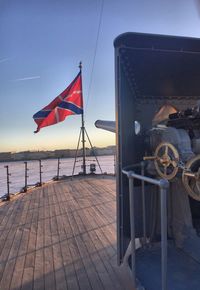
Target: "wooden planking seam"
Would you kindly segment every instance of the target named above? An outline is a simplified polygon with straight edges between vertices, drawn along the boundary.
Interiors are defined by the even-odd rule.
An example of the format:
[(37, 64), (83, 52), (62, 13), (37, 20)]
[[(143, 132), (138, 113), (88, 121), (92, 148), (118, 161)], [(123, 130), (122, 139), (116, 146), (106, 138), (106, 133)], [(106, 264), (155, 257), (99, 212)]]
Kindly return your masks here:
[[(19, 224), (22, 226), (26, 226), (30, 224), (30, 222), (29, 222), (25, 224)], [(44, 219), (47, 218), (51, 217), (52, 215), (48, 213), (48, 216), (44, 217)], [(82, 209), (80, 208), (76, 209), (78, 208), (70, 210), (72, 211), (76, 211)], [(101, 205), (102, 203), (102, 202), (98, 204), (96, 205)], [(85, 207), (87, 208), (91, 208), (91, 206), (87, 206), (89, 207)], [(37, 209), (32, 210), (34, 211)], [(62, 214), (61, 212), (60, 215)], [(55, 204), (54, 203), (54, 205), (55, 205)]]
[[(98, 237), (99, 229), (104, 232), (104, 223), (107, 227), (111, 226), (111, 230), (106, 229), (107, 231), (113, 233), (114, 226), (108, 220), (104, 219), (104, 213), (100, 212), (92, 205), (92, 200), (97, 197), (93, 194), (90, 187), (91, 193), (87, 194), (86, 201), (83, 202), (84, 194), (77, 182), (76, 189), (81, 191), (80, 197), (76, 194), (74, 198), (71, 199), (70, 203), (71, 213), (69, 214), (69, 209), (64, 213), (65, 208), (62, 202), (65, 198), (60, 199), (59, 196), (65, 186), (61, 185), (56, 192), (53, 185), (51, 189), (46, 189), (46, 197), (48, 201), (43, 201), (40, 204), (40, 199), (37, 194), (33, 200), (35, 205), (32, 208), (33, 221), (31, 225), (34, 231), (37, 223), (37, 236), (41, 229), (43, 223), (47, 234), (50, 228), (54, 228), (50, 235), (51, 241), (47, 238), (46, 242), (50, 245), (44, 245), (44, 249), (46, 246), (51, 252), (53, 257), (62, 256), (65, 273), (67, 269), (73, 272), (72, 265), (75, 269), (76, 280), (78, 277), (79, 284), (68, 276), (68, 289), (70, 285), (76, 285), (76, 287), (71, 289), (79, 288), (89, 285), (94, 289), (95, 279), (93, 281), (92, 270), (94, 274), (92, 267), (94, 264), (94, 260), (89, 254), (89, 250), (87, 247), (87, 255), (85, 255), (85, 249), (84, 244), (81, 239), (81, 235), (85, 235), (93, 233), (93, 228)], [(68, 251), (70, 252), (70, 256), (74, 254), (74, 261), (71, 261), (73, 265), (69, 264), (65, 265), (65, 260), (62, 252), (66, 253), (63, 248), (63, 243), (66, 247), (66, 243), (71, 245)], [(57, 283), (55, 287), (59, 288), (62, 284), (63, 271), (54, 266), (54, 275), (59, 283), (60, 280), (61, 284)], [(40, 215), (44, 216), (39, 208), (42, 204), (45, 208), (45, 204), (49, 206), (48, 213), (46, 216), (49, 222), (40, 219)], [(85, 221), (92, 218), (93, 227), (88, 231), (88, 227), (84, 225)], [(72, 238), (67, 238), (67, 234), (69, 229), (72, 225), (73, 222), (77, 225), (72, 228)], [(100, 272), (101, 280), (103, 277), (104, 284), (104, 288), (108, 286), (110, 282), (105, 283), (106, 280), (104, 272)], [(106, 206), (105, 200), (109, 199), (102, 196), (97, 201), (101, 201), (101, 205), (103, 208), (103, 202)], [(36, 241), (36, 255), (39, 257), (39, 254), (37, 255), (37, 251), (40, 251), (40, 256), (43, 249), (37, 247), (37, 239)], [(111, 202), (106, 208), (106, 212), (112, 209)], [(58, 261), (55, 260), (55, 264), (59, 266), (61, 262), (58, 257)], [(89, 207), (82, 211), (83, 203)], [(84, 275), (79, 271), (84, 267), (85, 269)], [(98, 252), (95, 249), (94, 256), (98, 257)], [(67, 216), (69, 216), (68, 224), (65, 220)], [(85, 262), (82, 258), (84, 254), (86, 259)], [(66, 191), (68, 196), (69, 198), (69, 191)], [(38, 214), (37, 216), (36, 209), (38, 209)], [(40, 193), (40, 195), (43, 200), (43, 196)], [(110, 288), (105, 289), (112, 289), (113, 284)], [(90, 267), (86, 269), (88, 264)], [(76, 259), (76, 254), (79, 258)], [(105, 266), (109, 269), (108, 265)], [(73, 194), (72, 190), (70, 194)], [(89, 282), (90, 280), (90, 284), (86, 284)], [(71, 184), (72, 189), (73, 184)]]
[(74, 228), (73, 228), (71, 223), (70, 220), (69, 212), (66, 212), (67, 217), (69, 222), (70, 230), (71, 228), (71, 233), (73, 234), (72, 238), (68, 239), (67, 247), (68, 251), (68, 256), (71, 262), (70, 272), (71, 273), (73, 278), (70, 277), (70, 280), (67, 273), (68, 271), (68, 267), (65, 267), (66, 274), (67, 278), (68, 288), (70, 289), (72, 285), (76, 288), (81, 289), (80, 286), (80, 281), (78, 279), (78, 275), (77, 270), (75, 266), (75, 264), (73, 260), (72, 250), (70, 249), (69, 244), (70, 240), (73, 239), (74, 233)]
[[(44, 232), (45, 236), (44, 243), (45, 241), (44, 254), (44, 279), (45, 289), (51, 290), (55, 289), (56, 285), (55, 278), (55, 272), (53, 258), (52, 238), (51, 237), (51, 223), (49, 219), (46, 219), (45, 222), (45, 230)], [(52, 185), (49, 189), (47, 186), (46, 191), (46, 201), (49, 206), (51, 196), (48, 192), (52, 191)], [(50, 207), (46, 208), (43, 210), (50, 212)]]
[[(57, 290), (67, 289), (67, 280), (64, 263), (64, 259), (61, 247), (61, 242), (63, 235), (64, 232), (66, 236), (64, 225), (62, 218), (60, 220), (60, 216), (56, 216), (57, 229), (59, 237), (59, 242), (57, 245), (53, 245), (54, 262), (55, 268), (56, 287)], [(60, 203), (57, 203), (57, 206), (61, 213), (61, 210)], [(62, 224), (62, 228), (59, 227), (60, 222)], [(58, 200), (58, 197), (56, 193), (56, 197)]]
[[(79, 241), (80, 236), (80, 232), (85, 231), (86, 229), (82, 220), (78, 214), (76, 212), (74, 216), (74, 221), (79, 229), (79, 234), (75, 236), (72, 238), (74, 242), (73, 243), (73, 249), (76, 248), (76, 253), (75, 257), (79, 256), (79, 259), (76, 258), (75, 263), (75, 268), (77, 272), (77, 263), (79, 266), (82, 273), (84, 268), (86, 275), (87, 276), (82, 276), (82, 278), (84, 282), (84, 288), (82, 289), (89, 289), (88, 286), (85, 288), (88, 283), (88, 281), (91, 289), (92, 289), (96, 281), (96, 286), (100, 285), (98, 283), (97, 285), (98, 279), (99, 278), (92, 276), (95, 274), (87, 267), (88, 263), (91, 264), (89, 253), (87, 256), (87, 252), (84, 252), (80, 249), (82, 249), (80, 246), (80, 239)], [(82, 284), (80, 280), (78, 285)], [(102, 289), (102, 287), (100, 288), (97, 289)], [(79, 270), (78, 274), (80, 272)]]
[[(74, 222), (78, 223), (76, 222), (79, 221), (80, 223), (81, 220), (79, 216), (79, 220), (77, 216), (74, 217)], [(71, 225), (73, 229), (74, 234), (75, 234), (75, 229), (79, 228), (78, 227), (76, 224), (75, 228), (71, 223)], [(85, 270), (87, 274), (89, 279), (89, 275), (89, 274), (85, 268)], [(75, 235), (76, 236), (75, 240), (77, 238), (78, 240), (79, 235)], [(79, 213), (80, 213), (80, 209), (79, 211), (76, 212)], [(92, 284), (90, 280), (90, 278), (89, 280), (91, 284)], [(84, 260), (83, 263), (84, 265)], [(89, 256), (88, 257), (89, 259)]]
[(3, 247), (0, 257), (0, 261), (2, 262), (4, 258), (6, 261), (9, 254), (9, 250), (12, 245), (12, 242), (14, 242), (14, 237), (17, 230), (17, 228), (13, 228), (13, 230), (11, 226), (11, 228), (9, 228), (9, 230), (3, 245)]
[[(67, 289), (72, 290), (77, 290), (79, 289), (79, 285), (77, 279), (75, 270), (68, 245), (68, 239), (61, 240), (62, 238), (60, 234), (60, 245), (62, 258), (63, 268), (64, 266), (65, 277), (67, 284)], [(64, 229), (66, 237), (70, 236), (69, 235), (69, 228), (70, 230), (71, 236), (73, 235), (71, 227), (69, 223), (68, 217), (66, 213), (63, 215), (61, 217), (64, 227)], [(58, 206), (64, 210), (62, 207), (62, 206), (59, 202)], [(65, 219), (63, 218), (66, 217)]]
[(105, 248), (103, 244), (96, 233), (96, 231), (92, 231), (94, 232), (90, 232), (90, 236), (93, 242), (94, 240), (95, 242), (95, 246), (101, 257), (106, 269), (109, 274), (109, 278), (110, 277), (115, 288), (116, 289), (121, 289), (122, 285), (121, 286), (121, 282), (116, 273), (113, 269), (112, 265), (111, 265), (109, 260), (108, 257), (107, 252), (106, 254)]
[(8, 258), (6, 262), (4, 270), (0, 284), (0, 289), (5, 289), (5, 290), (10, 288), (11, 281), (10, 277), (12, 277), (16, 261), (16, 257), (13, 257), (18, 251), (22, 234), (22, 231), (16, 230), (16, 232), (14, 236), (12, 246), (11, 246)]
[[(20, 284), (21, 283), (20, 274), (17, 278), (17, 281), (14, 279), (15, 277), (15, 275), (13, 275), (13, 277), (12, 281), (10, 278), (9, 284), (11, 285), (11, 288), (13, 283), (15, 286), (16, 282), (17, 282)], [(20, 242), (22, 241), (23, 234), (21, 230), (21, 235), (20, 235), (21, 237), (18, 241), (19, 243), (17, 247), (18, 249), (17, 248), (17, 253), (14, 254), (17, 256), (20, 250), (21, 244)], [(17, 257), (14, 261), (13, 266), (13, 274), (14, 272), (14, 270), (16, 266)], [(30, 205), (30, 201), (28, 205), (29, 207)], [(15, 250), (13, 251), (16, 251), (16, 247)], [(20, 230), (20, 227), (19, 228)], [(22, 278), (22, 275), (21, 276)]]
[(34, 284), (34, 278), (33, 280), (34, 275), (35, 257), (35, 252), (37, 237), (37, 232), (33, 223), (35, 220), (35, 209), (33, 209), (33, 204), (35, 201), (36, 197), (32, 194), (30, 195), (32, 196), (31, 203), (31, 210), (28, 211), (29, 214), (27, 216), (28, 221), (30, 221), (30, 227), (28, 227), (29, 231), (28, 238), (27, 246), (25, 256), (24, 266), (22, 278), (22, 285), (21, 289), (25, 290), (26, 289), (32, 289), (32, 288)]
[[(93, 188), (95, 184), (95, 190), (97, 194), (101, 194), (102, 192), (102, 181), (98, 186), (98, 179), (94, 181), (95, 180), (92, 180), (88, 179), (87, 182), (89, 185), (89, 186)], [(112, 194), (112, 198), (115, 198), (115, 194), (113, 194), (113, 190), (110, 189), (106, 182), (106, 179), (104, 179), (104, 183), (103, 185), (104, 193), (103, 191), (104, 196), (106, 194), (107, 197), (110, 198), (110, 194)]]
[[(94, 244), (94, 247), (92, 247), (93, 248), (93, 252), (91, 252), (89, 253), (89, 251), (88, 251), (89, 256), (91, 260), (91, 256), (97, 255), (99, 259), (101, 260), (101, 267), (103, 267), (104, 268), (104, 271), (106, 268), (104, 268), (105, 267), (104, 261), (102, 259), (101, 255), (100, 254), (99, 248), (96, 248)], [(104, 288), (107, 288), (107, 289), (113, 289), (116, 288), (114, 287), (114, 284), (111, 286), (110, 283), (107, 281), (105, 286), (105, 280), (104, 279), (105, 279), (105, 276), (104, 279), (100, 281), (103, 283), (104, 282)], [(83, 237), (83, 235), (81, 235), (76, 237), (76, 240), (81, 237), (83, 242), (83, 238), (82, 237)], [(88, 233), (89, 235), (92, 234), (94, 232), (94, 230), (93, 231), (91, 231)], [(79, 211), (79, 216), (82, 213)], [(98, 268), (97, 268), (97, 273), (99, 273)], [(94, 261), (93, 261), (93, 264), (95, 266)], [(94, 243), (93, 240), (91, 239), (92, 242)], [(100, 279), (101, 273), (101, 272), (99, 277)], [(90, 243), (90, 245), (92, 244)], [(104, 265), (104, 267), (103, 266)], [(102, 279), (102, 277), (101, 278)], [(107, 285), (107, 284), (109, 284)], [(87, 244), (87, 243), (86, 244)], [(95, 250), (94, 250), (95, 249)], [(107, 277), (108, 278), (108, 277)], [(109, 286), (108, 286), (109, 285)], [(109, 288), (108, 288), (109, 287)]]
[(94, 241), (92, 241), (89, 234), (88, 233), (84, 233), (82, 236), (82, 238), (87, 249), (89, 253), (93, 263), (95, 267), (95, 269), (98, 274), (100, 280), (103, 285), (103, 288), (108, 290), (113, 289), (115, 289), (112, 281), (109, 276), (109, 275), (98, 250), (97, 250), (95, 246)]

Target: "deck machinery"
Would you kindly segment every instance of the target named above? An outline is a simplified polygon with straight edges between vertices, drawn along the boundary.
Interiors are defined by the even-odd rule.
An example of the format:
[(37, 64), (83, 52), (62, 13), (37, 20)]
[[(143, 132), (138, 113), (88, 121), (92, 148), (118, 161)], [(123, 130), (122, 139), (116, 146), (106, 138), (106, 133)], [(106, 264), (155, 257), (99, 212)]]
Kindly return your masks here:
[[(118, 260), (119, 264), (128, 262), (133, 277), (133, 284), (136, 289), (157, 290), (173, 290), (200, 289), (200, 39), (135, 33), (125, 33), (116, 38), (114, 43), (115, 51), (116, 109), (117, 167), (117, 214)], [(106, 128), (106, 123), (99, 122), (99, 126)], [(107, 129), (110, 130), (110, 123)]]

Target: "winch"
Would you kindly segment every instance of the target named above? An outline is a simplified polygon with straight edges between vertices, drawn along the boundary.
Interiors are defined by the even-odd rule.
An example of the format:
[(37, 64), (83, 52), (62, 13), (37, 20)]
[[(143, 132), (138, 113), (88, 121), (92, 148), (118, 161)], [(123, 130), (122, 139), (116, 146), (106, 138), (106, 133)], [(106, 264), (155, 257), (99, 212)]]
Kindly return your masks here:
[[(198, 107), (177, 112), (177, 113), (170, 114), (168, 119), (164, 121), (165, 124), (155, 126), (155, 127), (148, 132), (149, 138), (149, 146), (153, 154), (152, 156), (144, 156), (143, 160), (147, 160), (155, 165), (149, 164), (149, 173), (152, 174), (154, 169), (157, 175), (168, 180), (172, 180), (175, 178), (182, 178), (183, 185), (190, 196), (196, 200), (200, 201), (200, 136), (200, 107)], [(194, 121), (194, 128), (193, 124)]]

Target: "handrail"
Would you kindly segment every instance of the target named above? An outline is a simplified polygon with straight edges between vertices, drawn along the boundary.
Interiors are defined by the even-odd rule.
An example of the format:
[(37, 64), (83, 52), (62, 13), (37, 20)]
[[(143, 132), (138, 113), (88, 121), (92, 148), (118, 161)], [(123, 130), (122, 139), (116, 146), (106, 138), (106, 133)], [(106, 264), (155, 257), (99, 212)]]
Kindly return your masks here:
[[(55, 181), (60, 179), (64, 176), (69, 176), (70, 172), (70, 167), (69, 160), (65, 161), (65, 158), (59, 157), (57, 159), (31, 160), (24, 161), (23, 163), (20, 163), (20, 166), (23, 166), (22, 173), (23, 171), (23, 177), (22, 175), (12, 171), (12, 166), (10, 171), (10, 164), (3, 167), (6, 169), (6, 182), (4, 187), (5, 187), (6, 194), (0, 192), (0, 200), (10, 200), (12, 194), (24, 192), (26, 192), (29, 188), (42, 186), (45, 182), (51, 179)], [(20, 186), (12, 193), (12, 188), (10, 189), (11, 180), (16, 177), (20, 179)], [(90, 162), (96, 162), (96, 159), (93, 158), (93, 156), (89, 156), (86, 160), (89, 164), (85, 165), (90, 168)], [(48, 163), (46, 165), (46, 160), (47, 162), (52, 161), (56, 167), (49, 170)], [(65, 175), (60, 171), (64, 170), (69, 171), (66, 173), (64, 172)], [(37, 166), (35, 161), (39, 161), (39, 166)], [(91, 174), (91, 171), (87, 170), (87, 174)], [(33, 176), (34, 174), (34, 182), (33, 180)], [(12, 172), (12, 177), (10, 172)], [(37, 172), (37, 177), (35, 176)], [(38, 179), (35, 181), (36, 177)], [(75, 174), (78, 175), (78, 173)], [(13, 184), (14, 186), (14, 181)]]
[[(127, 167), (121, 171), (124, 174), (128, 176), (129, 182), (129, 186), (130, 216), (131, 238), (131, 248), (132, 254), (131, 258), (132, 266), (133, 287), (136, 287), (135, 261), (135, 228), (134, 205), (134, 179), (142, 180), (142, 183), (146, 182), (157, 186), (160, 188), (161, 202), (161, 259), (161, 263), (162, 273), (161, 278), (162, 290), (167, 290), (167, 191), (169, 187), (169, 182), (164, 179), (159, 179), (161, 180), (151, 178), (146, 176), (137, 174), (132, 170), (127, 170)], [(146, 239), (146, 224), (143, 223), (144, 238)], [(144, 175), (144, 164), (143, 161), (140, 165), (142, 173)], [(144, 198), (144, 183), (142, 188), (143, 194)], [(132, 168), (139, 167), (137, 163), (137, 166), (133, 166)], [(143, 209), (144, 213), (144, 202), (143, 204)]]

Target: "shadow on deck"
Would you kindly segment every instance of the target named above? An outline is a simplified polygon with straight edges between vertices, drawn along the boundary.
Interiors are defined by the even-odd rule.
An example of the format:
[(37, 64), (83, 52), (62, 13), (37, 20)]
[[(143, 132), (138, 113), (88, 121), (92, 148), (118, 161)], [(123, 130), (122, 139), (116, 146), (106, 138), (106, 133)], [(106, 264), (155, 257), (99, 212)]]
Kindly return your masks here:
[(0, 206), (0, 289), (10, 289), (14, 290), (21, 289), (74, 289), (88, 289), (130, 289), (130, 283), (129, 276), (125, 269), (116, 265), (116, 205), (115, 182), (115, 178), (96, 178), (88, 177), (86, 178), (74, 178), (74, 180), (69, 180), (52, 183), (34, 190)]

